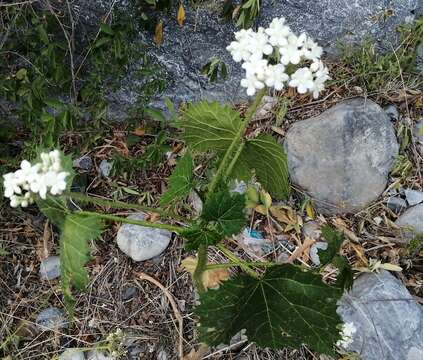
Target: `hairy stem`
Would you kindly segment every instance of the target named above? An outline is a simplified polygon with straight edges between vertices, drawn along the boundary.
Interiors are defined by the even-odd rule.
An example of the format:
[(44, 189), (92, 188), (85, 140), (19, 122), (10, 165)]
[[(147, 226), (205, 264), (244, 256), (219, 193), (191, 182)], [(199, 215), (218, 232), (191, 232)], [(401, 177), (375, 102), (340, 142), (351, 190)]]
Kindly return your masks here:
[(240, 260), (239, 262), (218, 263), (214, 264), (209, 264), (206, 266), (206, 270), (221, 269), (223, 269), (233, 267), (239, 267), (241, 262), (244, 266), (263, 267), (271, 267), (277, 265), (276, 263), (268, 262), (249, 262)]
[(197, 265), (193, 274), (193, 279), (197, 288), (198, 292), (200, 293), (205, 291), (205, 288), (203, 284), (202, 277), (203, 273), (206, 269), (207, 263), (207, 246), (202, 244), (199, 248), (198, 251)]
[(266, 88), (263, 88), (257, 95), (253, 103), (248, 110), (246, 116), (239, 129), (235, 137), (226, 152), (213, 178), (208, 190), (208, 194), (212, 194), (215, 190), (220, 180), (223, 175), (229, 161), (234, 164), (238, 158), (241, 152), (239, 150), (232, 159), (231, 157), (235, 149), (239, 145), (247, 127), (256, 111), (262, 99), (266, 92)]
[(223, 252), (228, 259), (232, 262), (236, 264), (245, 272), (251, 276), (255, 278), (258, 278), (258, 274), (251, 268), (251, 264), (240, 259), (222, 244), (218, 244), (217, 246), (219, 250)]
[(141, 211), (157, 213), (164, 217), (170, 217), (176, 220), (184, 221), (188, 221), (188, 220), (178, 215), (168, 211), (158, 208), (147, 207), (142, 205), (136, 204), (130, 204), (120, 201), (114, 200), (110, 200), (94, 197), (86, 194), (80, 193), (75, 193), (71, 192), (64, 195), (65, 197), (74, 199), (84, 203), (91, 203), (97, 205), (103, 206), (107, 206), (116, 209), (124, 209), (139, 210)]
[(84, 211), (80, 211), (76, 214), (91, 216), (96, 216), (108, 220), (120, 222), (137, 225), (153, 228), (163, 229), (166, 230), (177, 233), (178, 233), (185, 229), (183, 227), (165, 224), (149, 222), (148, 221), (136, 220), (126, 218), (118, 216), (106, 214), (102, 214), (94, 212)]
[(230, 175), (241, 153), (245, 146), (245, 140), (244, 142), (241, 138), (241, 143), (234, 155), (226, 171), (225, 172), (224, 179), (227, 179)]

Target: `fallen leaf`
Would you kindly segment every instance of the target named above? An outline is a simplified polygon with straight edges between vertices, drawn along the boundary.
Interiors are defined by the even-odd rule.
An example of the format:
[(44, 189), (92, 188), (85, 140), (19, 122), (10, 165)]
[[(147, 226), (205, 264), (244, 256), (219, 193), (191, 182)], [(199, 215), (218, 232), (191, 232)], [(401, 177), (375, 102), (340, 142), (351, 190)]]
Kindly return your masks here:
[(182, 360), (201, 360), (203, 357), (209, 350), (209, 348), (208, 347), (204, 345), (200, 345), (200, 346), (198, 349), (198, 350), (193, 349), (187, 354), (183, 356)]
[[(229, 271), (224, 268), (220, 268), (216, 269), (211, 269), (203, 271), (202, 281), (205, 288), (215, 288), (219, 286), (222, 281), (229, 279), (230, 275)], [(181, 265), (183, 269), (184, 269), (192, 275), (193, 275), (197, 265), (197, 258), (190, 256), (181, 261)]]
[(184, 24), (185, 19), (186, 15), (185, 10), (182, 3), (179, 6), (178, 12), (177, 15), (177, 21), (180, 26), (183, 26)]
[(146, 131), (144, 127), (139, 127), (137, 128), (133, 131), (134, 136), (135, 135), (140, 136), (144, 136), (146, 132)]
[(358, 244), (350, 243), (350, 244), (356, 253), (356, 254), (359, 259), (359, 261), (354, 265), (357, 266), (357, 264), (358, 264), (364, 267), (368, 267), (369, 262), (365, 255), (364, 249), (359, 245)]
[(257, 205), (254, 209), (254, 210), (262, 215), (267, 216), (268, 212), (268, 211), (265, 207), (264, 205)]
[(307, 216), (312, 219), (315, 219), (315, 212), (313, 207), (311, 203), (312, 202), (308, 202), (305, 209), (306, 211)]
[(311, 237), (305, 237), (303, 244), (300, 246), (292, 253), (288, 259), (288, 262), (291, 263), (295, 260), (302, 256), (304, 252), (308, 249), (315, 243), (315, 239), (309, 238)]
[(163, 42), (163, 22), (161, 19), (157, 24), (155, 29), (154, 42), (157, 44), (155, 45), (161, 46)]

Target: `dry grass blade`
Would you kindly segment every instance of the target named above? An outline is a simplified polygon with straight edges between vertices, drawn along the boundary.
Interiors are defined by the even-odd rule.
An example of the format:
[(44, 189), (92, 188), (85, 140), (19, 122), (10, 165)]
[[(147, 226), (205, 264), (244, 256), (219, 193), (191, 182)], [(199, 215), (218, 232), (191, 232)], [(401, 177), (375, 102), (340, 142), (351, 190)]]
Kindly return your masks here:
[(171, 305), (175, 317), (178, 322), (179, 328), (178, 327), (179, 338), (178, 345), (179, 359), (184, 359), (183, 352), (183, 318), (180, 312), (175, 300), (173, 296), (166, 287), (165, 287), (158, 281), (152, 277), (144, 273), (140, 272), (135, 274), (142, 280), (145, 280), (150, 282), (162, 290), (162, 291), (169, 301)]

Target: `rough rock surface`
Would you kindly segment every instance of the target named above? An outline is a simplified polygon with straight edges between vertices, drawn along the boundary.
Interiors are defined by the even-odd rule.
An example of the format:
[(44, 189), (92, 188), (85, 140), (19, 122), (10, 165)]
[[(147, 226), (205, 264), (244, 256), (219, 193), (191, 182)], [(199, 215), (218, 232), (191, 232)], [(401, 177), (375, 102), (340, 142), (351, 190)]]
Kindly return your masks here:
[(112, 358), (108, 353), (98, 350), (92, 350), (88, 352), (86, 358), (88, 360), (112, 360)]
[(423, 203), (422, 203), (408, 209), (397, 219), (395, 223), (402, 228), (401, 234), (403, 238), (404, 242), (407, 242), (413, 238), (417, 234), (423, 233)]
[[(415, 126), (414, 130), (413, 128), (413, 133), (415, 137), (416, 142), (416, 146), (421, 155), (423, 155), (423, 119), (421, 119)], [(422, 59), (422, 73), (423, 71), (423, 58)], [(423, 50), (423, 45), (422, 48)], [(422, 56), (423, 57), (423, 53)]]
[[(152, 104), (159, 108), (164, 108), (162, 98), (167, 97), (177, 105), (183, 101), (190, 102), (203, 98), (212, 99), (228, 103), (235, 103), (246, 98), (245, 92), (239, 85), (242, 74), (241, 67), (232, 61), (225, 47), (233, 40), (233, 33), (236, 29), (233, 22), (224, 20), (219, 17), (222, 1), (213, 1), (202, 5), (198, 10), (186, 5), (186, 19), (183, 27), (177, 24), (176, 18), (177, 6), (173, 8), (169, 15), (160, 16), (164, 21), (163, 44), (159, 47), (154, 45), (151, 34), (140, 34), (140, 40), (150, 45), (149, 53), (155, 62), (165, 69), (169, 83), (166, 90)], [(337, 53), (338, 43), (358, 43), (372, 37), (379, 43), (382, 48), (391, 49), (390, 43), (397, 41), (395, 29), (398, 25), (412, 21), (423, 13), (423, 3), (419, 0), (399, 0), (395, 1), (377, 0), (322, 0), (318, 1), (302, 0), (263, 0), (256, 26), (267, 26), (274, 17), (284, 16), (292, 28), (297, 32), (306, 32), (318, 41), (330, 53)], [(78, 9), (79, 19), (87, 29), (93, 31), (101, 18), (110, 10), (110, 2), (103, 0), (76, 0), (75, 5)], [(126, 109), (136, 102), (136, 94), (133, 74), (129, 73), (120, 90), (110, 95), (111, 108), (110, 113), (118, 117), (123, 117)], [(201, 74), (201, 68), (213, 58), (219, 58), (228, 65), (229, 75), (227, 80), (214, 83), (209, 83), (205, 76)], [(127, 8), (128, 0), (119, 0), (115, 7)]]
[(84, 352), (77, 348), (70, 348), (66, 350), (59, 356), (59, 360), (85, 360)]
[[(129, 224), (122, 225), (117, 234), (117, 244), (122, 251), (136, 261), (142, 261), (150, 259), (161, 254), (168, 246), (171, 238), (171, 232), (162, 229), (150, 228), (142, 226)], [(128, 218), (134, 220), (144, 220), (145, 215), (140, 213), (129, 216)]]
[(385, 188), (388, 174), (398, 152), (398, 145), (393, 127), (384, 111), (377, 104), (367, 99), (355, 98), (340, 103), (316, 117), (295, 123), (289, 130), (286, 136), (285, 145), (287, 151), (289, 170), (292, 181), (307, 191), (315, 200), (320, 211), (330, 214), (343, 213), (351, 213), (361, 210), (377, 198)]
[(36, 323), (43, 331), (50, 330), (56, 331), (60, 329), (67, 328), (69, 324), (67, 319), (66, 319), (63, 311), (54, 307), (50, 307), (45, 309), (40, 312), (36, 319)]
[(354, 283), (353, 289), (342, 297), (339, 303), (338, 311), (344, 322), (353, 322), (358, 331), (353, 336), (353, 341), (347, 350), (359, 353), (362, 360), (408, 360), (423, 359), (423, 307), (416, 302), (403, 284), (387, 271), (383, 271), (379, 274), (371, 273), (361, 275)]
[(309, 251), (310, 258), (314, 265), (319, 266), (321, 264), (319, 256), (319, 250), (327, 250), (328, 246), (328, 243), (326, 242), (315, 242), (310, 248), (310, 253)]
[(40, 269), (39, 274), (40, 274), (40, 278), (44, 280), (51, 280), (59, 277), (60, 275), (60, 257), (58, 256), (50, 256), (42, 261), (40, 265)]

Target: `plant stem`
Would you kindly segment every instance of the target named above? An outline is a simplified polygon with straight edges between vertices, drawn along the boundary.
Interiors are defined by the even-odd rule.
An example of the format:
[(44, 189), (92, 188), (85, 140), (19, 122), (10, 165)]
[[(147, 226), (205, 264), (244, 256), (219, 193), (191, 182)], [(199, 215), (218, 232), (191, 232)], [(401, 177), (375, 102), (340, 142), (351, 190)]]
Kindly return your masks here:
[(238, 264), (237, 266), (241, 267), (241, 269), (251, 276), (255, 278), (258, 278), (258, 274), (252, 269), (251, 270), (250, 264), (240, 259), (222, 244), (218, 244), (217, 246), (219, 250), (223, 252), (233, 263)]
[(223, 263), (209, 264), (206, 266), (206, 270), (220, 269), (225, 268), (235, 267), (239, 267), (241, 263), (247, 266), (262, 267), (271, 267), (277, 265), (276, 263), (268, 262), (253, 262), (242, 261), (238, 262), (233, 262)]
[(86, 203), (90, 203), (102, 206), (107, 206), (116, 209), (123, 209), (138, 210), (148, 212), (152, 212), (157, 213), (164, 217), (171, 217), (177, 220), (184, 221), (188, 221), (188, 220), (178, 215), (159, 208), (146, 207), (142, 205), (136, 204), (129, 204), (121, 201), (115, 200), (102, 199), (85, 194), (81, 193), (76, 193), (72, 192), (64, 195), (65, 197), (70, 198)]
[(237, 161), (241, 153), (245, 146), (245, 141), (241, 140), (242, 141), (240, 145), (234, 155), (226, 171), (225, 172), (224, 179), (227, 179), (230, 175), (232, 172), (233, 168)]
[(200, 293), (205, 291), (205, 288), (202, 279), (203, 272), (205, 271), (207, 264), (207, 246), (203, 244), (199, 246), (198, 252), (197, 265), (193, 274), (193, 278), (198, 291)]
[(94, 216), (113, 221), (121, 222), (131, 224), (143, 226), (153, 228), (168, 230), (172, 232), (178, 233), (184, 229), (183, 227), (165, 224), (148, 222), (149, 221), (135, 220), (126, 218), (118, 216), (106, 214), (102, 214), (94, 212), (84, 211), (78, 211), (77, 214), (89, 216)]
[(232, 142), (226, 152), (213, 178), (208, 190), (208, 194), (212, 194), (215, 190), (226, 168), (229, 161), (234, 164), (240, 155), (240, 151), (237, 151), (236, 156), (231, 159), (232, 154), (236, 147), (239, 143), (243, 136), (247, 127), (256, 111), (261, 101), (267, 90), (265, 87), (257, 95), (253, 103), (248, 110), (245, 118)]

